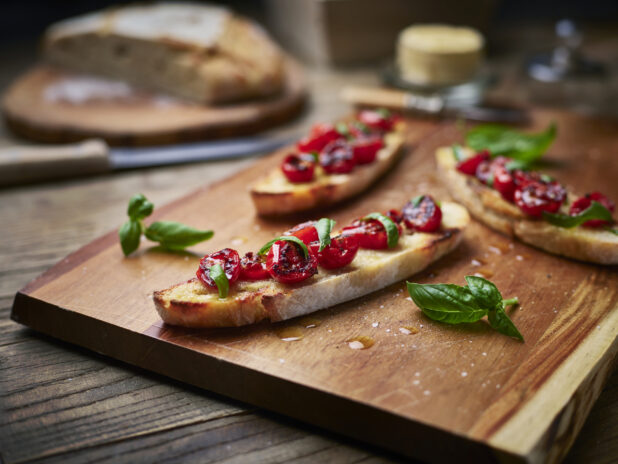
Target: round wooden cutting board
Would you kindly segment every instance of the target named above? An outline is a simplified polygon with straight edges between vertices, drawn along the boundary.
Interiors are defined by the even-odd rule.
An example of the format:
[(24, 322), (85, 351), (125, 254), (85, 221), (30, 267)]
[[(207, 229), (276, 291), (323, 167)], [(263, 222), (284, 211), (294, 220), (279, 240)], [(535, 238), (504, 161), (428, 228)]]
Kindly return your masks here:
[(286, 121), (302, 109), (307, 91), (306, 81), (300, 65), (288, 59), (285, 89), (278, 95), (271, 98), (218, 106), (207, 106), (180, 100), (135, 89), (122, 82), (78, 75), (46, 66), (36, 67), (17, 79), (3, 96), (2, 109), (7, 125), (16, 134), (39, 142), (54, 143), (73, 142), (94, 137), (102, 138), (110, 145), (128, 146), (179, 143), (212, 138), (244, 135), (264, 129)]

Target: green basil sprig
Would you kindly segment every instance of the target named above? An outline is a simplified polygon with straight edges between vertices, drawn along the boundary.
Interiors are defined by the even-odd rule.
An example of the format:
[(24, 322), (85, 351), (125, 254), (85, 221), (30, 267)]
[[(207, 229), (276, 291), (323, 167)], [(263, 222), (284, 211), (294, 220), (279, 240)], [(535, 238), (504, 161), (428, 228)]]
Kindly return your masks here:
[(292, 242), (299, 246), (303, 252), (305, 258), (308, 258), (309, 252), (307, 247), (304, 242), (298, 238), (294, 236), (280, 236), (268, 242), (259, 250), (258, 254), (261, 255), (265, 254), (269, 251), (273, 244), (277, 241), (287, 241)]
[(335, 127), (335, 129), (339, 134), (349, 140), (352, 136), (349, 129), (347, 124), (344, 122), (338, 122)]
[(143, 194), (136, 194), (130, 199), (127, 211), (129, 218), (119, 229), (119, 237), (122, 250), (126, 257), (139, 248), (142, 233), (151, 241), (158, 242), (162, 247), (172, 250), (180, 250), (211, 238), (215, 233), (210, 230), (202, 231), (177, 222), (167, 221), (156, 221), (146, 228), (142, 221), (152, 213), (154, 206)]
[(452, 145), (453, 154), (456, 161), (462, 161), (465, 157), (463, 150), (461, 146), (457, 144), (453, 144), (455, 145)]
[(556, 126), (553, 122), (545, 131), (534, 134), (525, 134), (517, 131), (505, 126), (494, 124), (479, 125), (466, 133), (466, 144), (475, 150), (480, 151), (486, 149), (490, 152), (492, 156), (497, 156), (501, 155), (525, 162), (529, 164), (539, 159), (543, 155), (554, 140), (557, 132)]
[(505, 306), (518, 304), (517, 298), (503, 299), (501, 294), (493, 283), (481, 277), (473, 276), (466, 276), (467, 286), (460, 286), (452, 284), (420, 284), (407, 282), (408, 291), (412, 299), (428, 318), (438, 321), (451, 324), (475, 322), (486, 316), (491, 327), (501, 333), (524, 341), (523, 337), (519, 331), (505, 312)]
[(596, 219), (600, 220), (604, 220), (609, 222), (613, 222), (613, 218), (611, 212), (599, 202), (592, 201), (590, 206), (576, 215), (571, 215), (556, 213), (543, 212), (543, 216), (545, 220), (554, 225), (565, 228), (572, 228), (580, 225), (587, 221)]
[(396, 224), (388, 217), (378, 212), (374, 212), (369, 214), (361, 219), (366, 220), (371, 220), (371, 219), (379, 221), (385, 229), (387, 234), (387, 242), (388, 248), (392, 248), (396, 246), (398, 242), (399, 238), (399, 230)]
[(329, 218), (322, 218), (316, 223), (316, 228), (320, 245), (318, 251), (320, 252), (331, 243), (331, 238), (330, 234), (335, 224), (337, 222)]
[(219, 297), (221, 299), (227, 298), (229, 291), (229, 281), (226, 275), (224, 270), (220, 264), (216, 264), (208, 268), (208, 274), (215, 283), (218, 289)]

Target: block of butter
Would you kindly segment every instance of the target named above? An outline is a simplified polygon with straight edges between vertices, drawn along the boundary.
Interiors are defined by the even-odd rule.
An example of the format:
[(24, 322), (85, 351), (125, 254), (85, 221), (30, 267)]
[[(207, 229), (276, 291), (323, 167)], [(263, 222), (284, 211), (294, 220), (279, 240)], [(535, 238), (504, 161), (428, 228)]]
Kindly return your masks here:
[(456, 27), (447, 25), (431, 24), (420, 24), (411, 26), (403, 30), (399, 35), (397, 47), (397, 64), (401, 78), (413, 84), (431, 86), (440, 86), (457, 84), (473, 78), (480, 66), (483, 58), (484, 40), (482, 35), (474, 29), (466, 27)]

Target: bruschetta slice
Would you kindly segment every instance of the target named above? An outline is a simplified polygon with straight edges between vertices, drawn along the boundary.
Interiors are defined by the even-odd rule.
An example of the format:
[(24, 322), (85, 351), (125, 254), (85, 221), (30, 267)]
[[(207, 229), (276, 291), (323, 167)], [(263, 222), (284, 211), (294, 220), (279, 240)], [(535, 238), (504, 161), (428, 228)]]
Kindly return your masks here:
[(352, 121), (341, 122), (335, 125), (327, 124), (316, 124), (308, 136), (298, 142), (297, 146), (291, 149), (280, 166), (274, 169), (252, 186), (250, 193), (258, 215), (272, 216), (283, 215), (328, 206), (354, 196), (365, 190), (384, 175), (395, 163), (404, 143), (404, 138), (401, 132), (403, 123), (386, 111), (365, 110), (357, 115)]
[[(474, 217), (488, 226), (504, 234), (518, 239), (525, 243), (552, 253), (579, 260), (602, 264), (618, 264), (618, 237), (611, 214), (614, 209), (613, 202), (597, 192), (580, 198), (569, 192), (556, 181), (545, 175), (509, 168), (511, 160), (500, 157), (490, 160), (489, 153), (476, 153), (470, 148), (441, 147), (436, 152), (437, 165), (453, 198), (465, 206)], [(576, 214), (578, 204), (589, 206), (596, 198), (610, 213), (607, 221), (594, 220), (568, 228), (555, 225), (548, 220), (548, 215), (561, 214), (565, 217)]]
[[(395, 244), (389, 243), (388, 248), (370, 249), (365, 247), (379, 248), (380, 226), (375, 220), (368, 219), (378, 212), (357, 221), (332, 238), (331, 246), (342, 237), (358, 240), (352, 261), (335, 269), (332, 261), (323, 260), (322, 252), (316, 253), (319, 269), (304, 280), (294, 283), (284, 283), (279, 277), (289, 277), (289, 275), (274, 268), (271, 262), (281, 250), (273, 252), (274, 247), (281, 242), (276, 242), (268, 253), (267, 266), (271, 275), (261, 280), (237, 280), (229, 285), (229, 292), (224, 299), (213, 286), (204, 284), (204, 265), (198, 271), (198, 277), (154, 293), (155, 306), (162, 319), (168, 324), (198, 328), (239, 326), (256, 323), (265, 319), (275, 322), (300, 316), (357, 298), (409, 277), (418, 272), (454, 249), (462, 239), (463, 231), (470, 221), (465, 208), (454, 203), (445, 202), (437, 207), (442, 217), (434, 215), (432, 220), (420, 224), (409, 217), (409, 211), (422, 209), (425, 215), (433, 215), (433, 210), (425, 205), (413, 205), (403, 209), (401, 215), (388, 213), (399, 230), (398, 239)], [(295, 235), (308, 242), (310, 254), (317, 250), (317, 242), (309, 243), (313, 238), (306, 239), (306, 223), (292, 230)], [(377, 234), (356, 236), (370, 229)], [(205, 257), (202, 261), (212, 261), (213, 254)], [(421, 232), (420, 229), (436, 229), (430, 232)], [(231, 276), (234, 271), (224, 265)], [(341, 250), (332, 250), (338, 257)], [(302, 233), (294, 232), (300, 228)], [(431, 223), (437, 217), (437, 222)]]

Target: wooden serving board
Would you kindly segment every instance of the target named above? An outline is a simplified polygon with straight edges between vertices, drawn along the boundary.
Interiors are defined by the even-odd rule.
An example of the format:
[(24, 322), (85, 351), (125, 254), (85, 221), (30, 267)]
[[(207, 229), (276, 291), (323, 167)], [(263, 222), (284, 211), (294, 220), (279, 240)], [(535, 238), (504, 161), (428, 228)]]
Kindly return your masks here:
[[(555, 462), (565, 455), (605, 382), (618, 349), (618, 277), (615, 267), (601, 267), (551, 256), (493, 232), (478, 223), (471, 224), (459, 249), (410, 280), (425, 283), (449, 282), (463, 284), (465, 275), (480, 273), (495, 282), (505, 297), (518, 296), (522, 305), (510, 314), (526, 339), (524, 344), (491, 330), (485, 322), (450, 327), (425, 318), (408, 298), (404, 281), (360, 299), (315, 313), (309, 318), (237, 329), (193, 330), (167, 326), (160, 321), (151, 299), (152, 291), (192, 277), (202, 254), (231, 245), (242, 253), (253, 250), (298, 221), (327, 214), (341, 225), (368, 212), (402, 206), (411, 196), (428, 191), (440, 199), (449, 197), (434, 171), (434, 148), (462, 140), (454, 124), (410, 120), (404, 156), (392, 171), (366, 194), (328, 211), (272, 222), (255, 216), (247, 188), (258, 176), (277, 164), (284, 152), (259, 161), (251, 168), (157, 210), (152, 219), (176, 220), (217, 231), (213, 239), (183, 254), (160, 252), (144, 243), (136, 255), (123, 259), (115, 230), (64, 259), (16, 294), (12, 319), (41, 331), (141, 367), (426, 461), (448, 461)], [(534, 119), (537, 130), (556, 119), (560, 135), (549, 153), (550, 171), (581, 192), (598, 189), (618, 199), (617, 123), (560, 113), (536, 112)], [(364, 350), (351, 349), (348, 340), (361, 336), (370, 338), (374, 345)]]
[(214, 138), (244, 135), (262, 130), (287, 121), (302, 109), (306, 97), (307, 85), (301, 66), (288, 58), (285, 87), (280, 94), (270, 98), (217, 106), (206, 106), (137, 90), (117, 81), (103, 81), (62, 71), (48, 66), (38, 66), (16, 80), (3, 97), (2, 110), (8, 127), (16, 134), (36, 141), (50, 143), (67, 143), (94, 137), (104, 139), (108, 144), (124, 146), (169, 144)]

